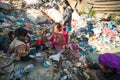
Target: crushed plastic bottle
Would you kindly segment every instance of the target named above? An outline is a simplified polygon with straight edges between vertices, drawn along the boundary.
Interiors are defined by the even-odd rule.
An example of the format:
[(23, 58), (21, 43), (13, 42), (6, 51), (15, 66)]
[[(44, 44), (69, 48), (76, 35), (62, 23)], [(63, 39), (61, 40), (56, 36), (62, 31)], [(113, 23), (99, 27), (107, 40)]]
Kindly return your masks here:
[(48, 68), (51, 66), (50, 62), (46, 60), (44, 63), (44, 65), (47, 69)]
[(37, 65), (33, 64), (30, 64), (26, 66), (27, 67), (22, 68), (14, 74), (14, 79), (12, 80), (16, 80), (16, 79), (21, 77), (22, 76), (27, 75), (25, 74), (29, 72)]

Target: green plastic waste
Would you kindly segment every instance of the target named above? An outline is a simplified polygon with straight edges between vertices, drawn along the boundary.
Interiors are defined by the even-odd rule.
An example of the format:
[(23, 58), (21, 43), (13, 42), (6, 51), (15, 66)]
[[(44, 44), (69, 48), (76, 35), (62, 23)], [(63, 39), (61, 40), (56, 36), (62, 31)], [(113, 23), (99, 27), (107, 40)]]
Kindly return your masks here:
[(94, 53), (96, 54), (91, 54), (86, 56), (87, 60), (92, 63), (98, 63), (98, 60), (99, 54)]

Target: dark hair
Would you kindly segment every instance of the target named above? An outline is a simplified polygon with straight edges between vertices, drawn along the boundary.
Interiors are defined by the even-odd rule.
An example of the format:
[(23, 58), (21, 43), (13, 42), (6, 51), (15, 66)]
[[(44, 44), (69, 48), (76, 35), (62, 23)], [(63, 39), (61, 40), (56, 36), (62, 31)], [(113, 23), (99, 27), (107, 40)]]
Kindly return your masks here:
[(61, 27), (62, 27), (60, 23), (55, 23), (56, 26), (59, 31), (61, 31)]
[(27, 35), (28, 31), (26, 29), (22, 28), (19, 28), (15, 30), (15, 36), (17, 37), (21, 36), (25, 37)]
[[(71, 6), (69, 2), (67, 1), (69, 0), (65, 0), (63, 1), (66, 5), (67, 6), (71, 7), (70, 8), (70, 13), (72, 13), (74, 11)], [(66, 9), (66, 7), (63, 8)]]
[(70, 5), (68, 1), (69, 0), (65, 0), (63, 1), (67, 6), (71, 6)]
[(79, 0), (80, 4), (83, 0)]

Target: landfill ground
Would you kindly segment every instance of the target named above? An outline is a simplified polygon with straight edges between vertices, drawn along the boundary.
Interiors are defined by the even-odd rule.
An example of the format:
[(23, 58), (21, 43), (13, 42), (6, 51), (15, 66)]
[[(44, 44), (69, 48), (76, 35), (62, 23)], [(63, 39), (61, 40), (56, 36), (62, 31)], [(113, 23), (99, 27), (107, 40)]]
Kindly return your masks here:
[[(20, 69), (32, 63), (36, 64), (36, 68), (35, 66), (27, 75), (20, 77), (20, 80), (60, 80), (59, 77), (60, 79), (60, 75), (59, 71), (58, 73), (52, 73), (54, 72), (53, 69), (52, 65), (48, 68), (47, 69), (44, 65), (44, 62), (38, 62), (31, 60), (30, 61), (26, 62), (28, 61), (24, 62), (20, 61), (21, 62), (15, 62), (15, 69), (14, 67), (15, 72), (19, 71)], [(37, 30), (39, 27), (40, 29), (41, 25), (40, 26), (36, 25), (36, 23), (34, 23), (35, 22), (37, 21), (34, 21), (33, 17), (31, 17), (31, 14), (35, 14), (35, 17), (41, 15), (41, 20), (46, 21), (47, 18), (49, 18), (45, 16), (47, 15), (39, 14), (39, 15), (36, 13), (40, 13), (39, 10), (32, 9), (28, 9), (26, 12), (30, 13), (28, 14), (27, 15), (30, 16), (26, 18), (26, 15), (27, 14), (25, 14), (21, 16), (18, 16), (22, 18), (19, 18), (21, 19), (25, 19), (26, 21), (26, 23), (31, 23), (32, 25), (34, 24), (35, 25), (34, 28), (35, 26)], [(100, 54), (107, 53), (115, 53), (120, 54), (120, 44), (116, 46), (119, 46), (115, 48), (112, 48), (109, 50), (100, 51), (100, 50), (94, 53)], [(0, 76), (0, 80), (9, 80), (5, 77), (7, 76)], [(16, 24), (15, 28), (19, 26), (19, 24), (15, 23)], [(74, 0), (73, 1), (74, 3), (71, 5), (75, 5), (75, 3)], [(31, 18), (31, 19), (30, 21), (28, 18)], [(32, 19), (33, 19), (33, 22), (33, 23), (32, 23)], [(18, 15), (22, 13), (20, 13), (18, 12), (19, 14)], [(111, 48), (112, 43), (110, 46)], [(40, 21), (41, 23), (43, 22), (41, 21)], [(85, 0), (88, 1), (90, 0)], [(24, 14), (24, 9), (23, 12)], [(14, 17), (13, 20), (14, 22)], [(92, 0), (94, 1), (96, 0)], [(19, 4), (18, 2), (17, 4)], [(20, 11), (22, 12), (22, 10)], [(36, 27), (38, 26), (38, 28)], [(115, 44), (117, 44), (116, 42)], [(102, 48), (104, 48), (103, 46)], [(78, 78), (77, 80), (79, 80)], [(119, 39), (120, 41), (120, 38)]]
[[(33, 69), (35, 70), (33, 70), (26, 76), (22, 76), (21, 79), (24, 80), (59, 80), (59, 76), (60, 74), (59, 73), (53, 74), (52, 72), (52, 68), (51, 67), (49, 68), (45, 68), (43, 65), (43, 63), (37, 63), (37, 66)], [(31, 63), (35, 63), (32, 61), (28, 62), (21, 62), (18, 64), (17, 62), (15, 68), (16, 72), (18, 70), (20, 70), (20, 68), (25, 66)], [(120, 54), (120, 46), (116, 48), (114, 48), (114, 49), (103, 52), (98, 52), (98, 53), (102, 54), (100, 53), (104, 53), (108, 52)], [(6, 80), (6, 78), (4, 77), (0, 77), (0, 80)]]
[[(27, 77), (26, 75), (26, 79), (24, 78), (23, 80), (25, 79), (26, 80), (59, 80), (59, 75), (61, 74), (56, 74), (54, 78), (54, 76), (51, 70), (53, 69), (51, 68), (45, 68), (42, 64), (38, 63), (38, 65)], [(117, 53), (120, 54), (120, 46), (116, 48), (114, 48), (114, 49), (103, 52), (99, 52), (102, 53), (109, 52), (113, 53)], [(23, 63), (22, 65), (22, 63), (18, 66), (23, 65), (21, 66), (28, 64), (30, 63), (25, 63), (27, 64)], [(20, 68), (20, 67), (19, 66), (19, 68)]]
[[(54, 78), (53, 74), (51, 70), (53, 69), (51, 68), (45, 68), (41, 63), (37, 63), (38, 65), (28, 76), (27, 75), (25, 80), (59, 80), (59, 74), (56, 74)], [(103, 52), (98, 52), (101, 53), (106, 53), (107, 52), (116, 53), (120, 54), (120, 46), (116, 48), (114, 48), (114, 49)], [(22, 65), (22, 63), (18, 66), (23, 65), (21, 66), (28, 64), (30, 63), (25, 63), (27, 64), (23, 63)], [(19, 68), (20, 68), (20, 67), (19, 66)], [(23, 80), (24, 80), (24, 79), (23, 78)]]

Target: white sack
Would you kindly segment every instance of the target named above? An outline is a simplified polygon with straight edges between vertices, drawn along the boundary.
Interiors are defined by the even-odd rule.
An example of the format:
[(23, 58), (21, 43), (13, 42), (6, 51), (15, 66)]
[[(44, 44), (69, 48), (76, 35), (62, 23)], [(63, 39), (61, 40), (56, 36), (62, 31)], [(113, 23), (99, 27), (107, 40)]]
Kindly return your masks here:
[(27, 5), (32, 5), (40, 2), (38, 1), (40, 0), (23, 0), (25, 1)]
[(63, 18), (62, 14), (57, 10), (53, 8), (46, 10), (45, 12), (50, 18), (54, 20), (54, 21), (60, 23), (58, 22), (62, 22)]

